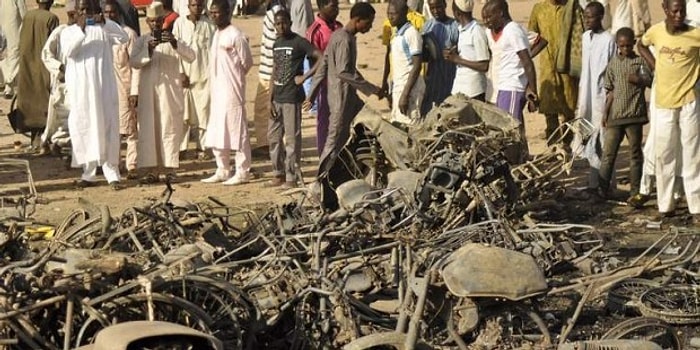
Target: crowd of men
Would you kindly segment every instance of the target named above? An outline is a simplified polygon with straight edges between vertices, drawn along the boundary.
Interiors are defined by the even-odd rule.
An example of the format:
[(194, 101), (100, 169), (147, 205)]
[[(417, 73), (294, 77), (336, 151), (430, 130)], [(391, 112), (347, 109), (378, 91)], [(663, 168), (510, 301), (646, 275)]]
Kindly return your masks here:
[[(630, 205), (641, 207), (648, 199), (655, 178), (660, 214), (672, 215), (682, 188), (691, 214), (700, 219), (700, 103), (700, 46), (699, 11), (696, 0), (663, 0), (664, 21), (652, 26), (646, 0), (620, 0), (612, 14), (607, 1), (542, 0), (533, 6), (527, 28), (512, 20), (506, 0), (487, 0), (481, 11), (481, 22), (475, 17), (473, 0), (453, 0), (449, 17), (446, 0), (426, 0), (424, 14), (416, 11), (423, 6), (400, 0), (390, 0), (383, 26), (382, 43), (387, 48), (381, 85), (369, 83), (356, 68), (357, 52), (356, 35), (369, 32), (377, 14), (370, 3), (355, 3), (345, 26), (337, 21), (339, 0), (318, 0), (316, 17), (309, 0), (271, 0), (263, 19), (258, 85), (253, 116), (256, 148), (251, 148), (245, 104), (245, 78), (254, 62), (246, 35), (231, 23), (232, 4), (227, 0), (190, 0), (173, 8), (173, 0), (152, 3), (145, 12), (149, 33), (141, 35), (136, 12), (127, 0), (80, 0), (67, 3), (68, 23), (60, 25), (51, 10), (52, 0), (37, 0), (39, 9), (27, 11), (23, 0), (0, 0), (0, 31), (8, 44), (2, 66), (5, 97), (18, 96), (16, 105), (39, 150), (47, 147), (59, 126), (60, 114), (66, 110), (74, 165), (83, 169), (79, 187), (95, 186), (98, 166), (113, 189), (121, 189), (120, 140), (126, 141), (125, 176), (147, 184), (176, 176), (181, 153), (193, 141), (200, 157), (206, 160), (208, 148), (216, 161), (216, 172), (201, 182), (234, 185), (249, 182), (252, 153), (269, 155), (274, 173), (267, 186), (291, 188), (301, 184), (301, 110), (310, 110), (316, 117), (319, 182), (328, 185), (331, 169), (350, 134), (350, 124), (365, 103), (356, 92), (387, 99), (391, 110), (387, 121), (404, 128), (419, 124), (431, 108), (453, 93), (495, 104), (519, 121), (524, 142), (523, 159), (529, 157), (523, 117), (525, 108), (545, 115), (547, 142), (588, 158), (591, 168), (588, 189), (597, 196), (608, 197), (615, 188), (614, 165), (622, 138), (627, 137), (630, 147)], [(588, 121), (590, 134), (576, 137), (566, 128), (577, 118)], [(652, 128), (643, 149), (642, 126), (651, 121)], [(647, 87), (653, 88), (648, 106), (644, 97)], [(236, 169), (230, 168), (232, 150)]]

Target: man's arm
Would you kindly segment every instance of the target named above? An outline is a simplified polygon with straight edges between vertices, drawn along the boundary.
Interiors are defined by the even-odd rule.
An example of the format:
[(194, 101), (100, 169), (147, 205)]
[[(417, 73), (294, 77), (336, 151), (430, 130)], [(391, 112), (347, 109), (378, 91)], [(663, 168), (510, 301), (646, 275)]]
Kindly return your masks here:
[(525, 73), (528, 80), (528, 84), (526, 90), (526, 94), (528, 99), (534, 101), (538, 100), (537, 84), (536, 73), (535, 68), (529, 52), (527, 49), (516, 52), (522, 63)]
[(140, 69), (148, 65), (151, 61), (151, 56), (149, 47), (151, 40), (150, 35), (144, 35), (137, 38), (132, 52), (130, 53), (129, 64), (134, 68)]
[(53, 31), (49, 36), (45, 44), (42, 49), (41, 54), (41, 58), (47, 70), (53, 75), (58, 75), (61, 71), (63, 64), (58, 56), (58, 47), (60, 36), (60, 31)]
[(651, 52), (648, 46), (643, 44), (642, 41), (644, 40), (639, 40), (637, 44), (637, 48), (640, 55), (647, 63), (649, 67), (653, 70), (655, 70), (655, 58)]
[(534, 44), (531, 48), (530, 50), (530, 54), (531, 58), (535, 57), (548, 45), (548, 41), (540, 36), (538, 34), (538, 36)]
[(420, 73), (422, 62), (422, 58), (421, 54), (412, 56), (412, 68), (408, 77), (406, 85), (403, 91), (399, 101), (399, 108), (402, 114), (407, 114), (408, 110), (410, 95), (411, 91), (420, 75)]

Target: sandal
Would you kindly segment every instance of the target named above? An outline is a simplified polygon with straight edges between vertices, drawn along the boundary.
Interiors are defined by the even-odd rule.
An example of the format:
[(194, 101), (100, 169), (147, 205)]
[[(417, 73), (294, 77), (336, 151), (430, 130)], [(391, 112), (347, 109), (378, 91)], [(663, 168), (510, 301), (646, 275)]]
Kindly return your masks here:
[(97, 185), (97, 183), (81, 179), (79, 180), (74, 181), (74, 186), (79, 189), (85, 189), (83, 188), (93, 187)]
[(126, 179), (129, 180), (135, 180), (139, 178), (139, 175), (137, 171), (135, 170), (130, 170), (128, 171), (127, 172)]
[(139, 179), (139, 183), (142, 184), (154, 184), (158, 182), (158, 176), (152, 173), (149, 173)]
[(114, 181), (109, 183), (110, 188), (114, 191), (119, 191), (124, 189), (127, 188), (118, 181)]

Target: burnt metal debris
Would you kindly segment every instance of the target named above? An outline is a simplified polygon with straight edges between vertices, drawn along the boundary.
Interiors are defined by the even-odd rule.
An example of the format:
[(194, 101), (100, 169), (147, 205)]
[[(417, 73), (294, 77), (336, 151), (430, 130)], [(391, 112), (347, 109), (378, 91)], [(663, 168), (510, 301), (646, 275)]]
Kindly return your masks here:
[[(51, 231), (31, 229), (29, 217), (37, 194), (30, 176), (28, 190), (3, 196), (3, 219), (0, 229), (3, 260), (0, 273), (0, 349), (71, 349), (92, 343), (101, 329), (130, 321), (164, 321), (184, 325), (217, 338), (228, 349), (682, 349), (683, 341), (674, 327), (700, 323), (700, 290), (697, 286), (700, 238), (682, 230), (669, 230), (651, 246), (632, 257), (616, 254), (592, 225), (548, 224), (521, 219), (523, 211), (562, 196), (563, 187), (556, 179), (572, 165), (566, 152), (554, 149), (533, 158), (526, 157), (518, 124), (492, 106), (453, 95), (440, 107), (431, 111), (420, 128), (405, 130), (388, 123), (366, 108), (355, 120), (352, 137), (336, 163), (330, 194), (312, 187), (289, 191), (292, 200), (261, 213), (226, 205), (213, 197), (203, 204), (172, 199), (173, 189), (168, 183), (162, 197), (147, 206), (131, 208), (114, 217), (108, 208), (85, 203)], [(331, 195), (338, 209), (321, 206)], [(19, 164), (5, 161), (0, 166)]]

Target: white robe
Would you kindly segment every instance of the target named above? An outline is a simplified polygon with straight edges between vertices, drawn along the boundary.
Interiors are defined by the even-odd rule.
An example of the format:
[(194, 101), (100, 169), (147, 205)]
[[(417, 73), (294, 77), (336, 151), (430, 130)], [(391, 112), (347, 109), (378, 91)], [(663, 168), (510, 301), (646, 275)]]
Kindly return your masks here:
[(117, 86), (113, 70), (112, 45), (123, 43), (128, 39), (126, 34), (117, 23), (107, 20), (103, 26), (97, 25), (85, 26), (85, 33), (76, 23), (61, 31), (60, 44), (67, 58), (66, 71), (66, 86), (68, 90), (71, 108), (68, 121), (71, 139), (74, 165), (83, 165), (94, 162), (100, 165), (105, 163), (117, 165), (119, 161), (119, 142)]
[(43, 142), (48, 142), (50, 138), (60, 127), (67, 131), (67, 119), (69, 112), (68, 108), (69, 104), (66, 98), (65, 82), (59, 82), (60, 68), (65, 65), (66, 61), (65, 53), (61, 49), (60, 40), (60, 36), (63, 30), (69, 27), (67, 24), (61, 24), (51, 32), (41, 52), (42, 60), (51, 77), (51, 92), (49, 100), (46, 126), (41, 138)]
[(196, 54), (183, 40), (178, 40), (176, 49), (169, 43), (161, 43), (154, 50), (152, 57), (149, 56), (148, 43), (153, 36), (149, 33), (139, 37), (131, 54), (130, 61), (133, 67), (140, 69), (138, 116), (138, 155), (137, 166), (141, 168), (163, 166), (169, 168), (179, 168), (179, 155), (180, 145), (183, 136), (184, 94), (181, 84), (179, 62), (180, 58), (192, 63), (196, 58)]
[(0, 27), (5, 35), (7, 47), (4, 54), (4, 59), (0, 62), (0, 66), (5, 83), (16, 83), (14, 80), (18, 72), (19, 66), (19, 34), (22, 21), (27, 10), (25, 0), (0, 0)]
[[(207, 17), (203, 16), (195, 23), (185, 17), (180, 16), (175, 22), (173, 32), (175, 37), (179, 38), (195, 51), (197, 57), (192, 63), (180, 58), (180, 71), (189, 77), (190, 87), (185, 92), (185, 102), (184, 119), (186, 124), (197, 127), (200, 129), (206, 129), (209, 116), (210, 97), (209, 82), (209, 71), (210, 49), (216, 27)], [(184, 139), (187, 140), (187, 134)]]
[(216, 31), (214, 37), (211, 49), (210, 63), (211, 89), (211, 106), (208, 130), (205, 141), (205, 146), (211, 148), (242, 151), (244, 145), (249, 144), (245, 108), (245, 93), (246, 75), (252, 66), (253, 61), (248, 42), (243, 33), (231, 24), (225, 29)]
[(574, 154), (582, 155), (587, 158), (592, 168), (599, 169), (600, 165), (603, 139), (603, 131), (601, 125), (605, 109), (606, 92), (604, 88), (604, 79), (606, 66), (610, 60), (617, 52), (614, 36), (605, 31), (593, 35), (591, 31), (587, 31), (583, 34), (582, 47), (582, 69), (579, 84), (578, 102), (576, 116), (584, 119), (592, 124), (594, 131), (588, 140), (582, 140), (577, 132), (572, 145)]

